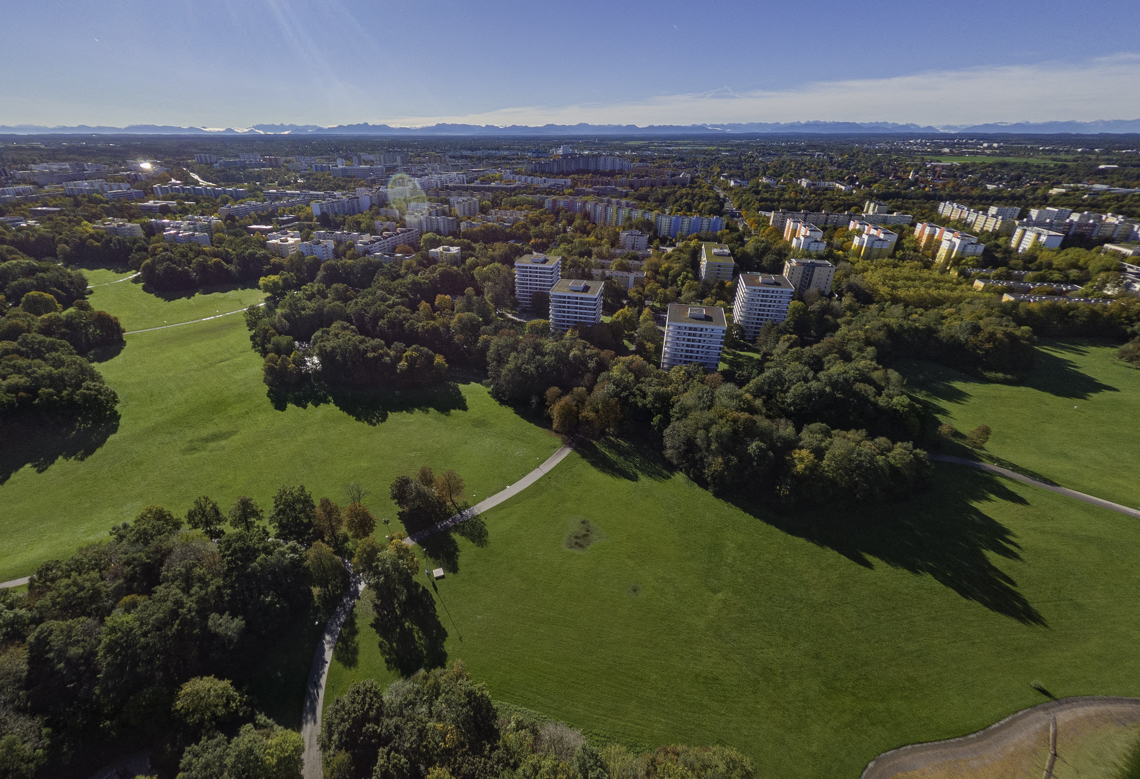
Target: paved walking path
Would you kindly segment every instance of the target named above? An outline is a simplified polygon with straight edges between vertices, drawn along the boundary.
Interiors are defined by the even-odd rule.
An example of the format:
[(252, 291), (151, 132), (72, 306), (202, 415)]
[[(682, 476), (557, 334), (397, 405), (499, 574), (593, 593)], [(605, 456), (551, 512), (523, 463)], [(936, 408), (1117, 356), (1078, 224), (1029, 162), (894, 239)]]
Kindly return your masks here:
[(136, 277), (141, 274), (137, 272), (129, 276), (110, 282), (103, 283), (94, 285), (87, 285), (87, 289), (92, 289), (98, 287), (107, 286), (113, 284), (121, 283), (127, 281)]
[(1050, 723), (1060, 718), (1062, 727), (1067, 726), (1068, 715), (1081, 714), (1108, 714), (1121, 721), (1132, 722), (1140, 720), (1140, 699), (1102, 696), (1084, 696), (1051, 701), (1017, 712), (983, 730), (958, 738), (935, 742), (908, 745), (883, 753), (870, 762), (861, 775), (861, 779), (886, 779), (946, 762), (970, 760), (996, 754), (1005, 750), (1032, 736), (1039, 729), (1050, 729)]
[[(319, 739), (328, 671), (340, 631), (364, 588), (361, 577), (353, 576), (349, 590), (328, 623), (312, 664), (307, 687), (302, 719), (302, 735), (304, 743), (303, 768), (303, 779), (324, 779)], [(406, 544), (413, 545), (418, 539), (455, 525), (512, 497), (536, 482), (571, 452), (570, 445), (564, 445), (542, 464), (517, 482), (473, 507), (405, 540)]]
[(16, 587), (28, 584), (30, 580), (30, 576), (27, 576), (0, 583), (0, 589)]
[(344, 623), (351, 613), (355, 602), (362, 592), (365, 585), (361, 577), (352, 574), (349, 589), (328, 623), (312, 664), (308, 681), (303, 712), (301, 732), (304, 744), (302, 779), (323, 779), (322, 757), (319, 741), (325, 689), (329, 667), (339, 635)]
[(567, 443), (561, 447), (549, 458), (534, 470), (512, 485), (469, 508), (437, 524), (413, 534), (404, 540), (405, 545), (413, 546), (424, 538), (437, 532), (450, 528), (484, 512), (516, 495), (533, 484), (565, 458), (573, 448)]
[(1041, 488), (1123, 514), (1140, 519), (1140, 510), (1112, 502), (1069, 489), (1037, 480), (1026, 476), (1009, 469), (969, 459), (945, 455), (933, 455), (929, 455), (931, 460), (963, 465), (998, 474), (1025, 484)]
[[(249, 307), (244, 308), (228, 312), (216, 314), (216, 315), (195, 320), (132, 331), (125, 332), (124, 335), (128, 335), (149, 332), (192, 324), (211, 320), (245, 312)], [(256, 305), (260, 307), (265, 305), (264, 300)]]

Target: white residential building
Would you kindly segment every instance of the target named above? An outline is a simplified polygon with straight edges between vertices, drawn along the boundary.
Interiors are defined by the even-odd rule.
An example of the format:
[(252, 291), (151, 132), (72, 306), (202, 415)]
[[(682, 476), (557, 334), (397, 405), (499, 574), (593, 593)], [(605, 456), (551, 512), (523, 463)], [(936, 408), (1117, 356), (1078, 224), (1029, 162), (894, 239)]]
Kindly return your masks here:
[(266, 249), (272, 252), (276, 252), (280, 257), (287, 257), (298, 250), (301, 240), (299, 231), (288, 231), (287, 230), (267, 234)]
[(423, 213), (416, 213), (409, 211), (406, 217), (406, 223), (408, 227), (419, 230), (421, 234), (434, 233), (438, 235), (447, 236), (454, 234), (457, 230), (458, 222), (455, 217), (443, 215), (430, 215)]
[(830, 293), (835, 271), (834, 265), (829, 261), (798, 258), (786, 261), (782, 275), (787, 279), (792, 286), (802, 294), (811, 289), (816, 289), (825, 295)]
[(368, 211), (371, 206), (371, 198), (369, 194), (360, 194), (362, 195), (346, 196), (320, 201), (315, 201), (310, 204), (314, 217), (318, 217), (322, 214), (339, 215), (354, 215)]
[(1058, 248), (1065, 236), (1063, 233), (1053, 231), (1038, 227), (1018, 227), (1013, 236), (1010, 246), (1018, 253), (1023, 253), (1036, 246), (1048, 249)]
[(130, 222), (124, 219), (111, 218), (94, 225), (95, 229), (101, 230), (111, 235), (123, 237), (135, 237), (140, 238), (144, 237), (141, 225)]
[(701, 248), (700, 277), (702, 281), (731, 281), (734, 275), (735, 265), (730, 249), (725, 244), (709, 243), (703, 243)]
[(470, 217), (478, 215), (480, 206), (478, 199), (474, 197), (458, 196), (452, 196), (449, 200), (451, 207), (455, 210), (457, 217)]
[(163, 232), (163, 238), (169, 243), (197, 243), (203, 246), (211, 246), (211, 237), (209, 233), (193, 231), (183, 231), (175, 229), (171, 229)]
[(700, 364), (710, 371), (716, 370), (719, 364), (727, 328), (727, 322), (722, 308), (711, 306), (694, 306), (683, 304), (670, 304), (668, 308), (661, 362), (662, 369), (668, 370), (676, 366)]
[(826, 243), (823, 239), (823, 231), (813, 224), (792, 219), (785, 223), (784, 238), (791, 243), (794, 249), (809, 254), (821, 253), (826, 251)]
[(585, 327), (601, 322), (604, 281), (594, 280), (561, 279), (550, 290), (550, 310), (549, 319), (552, 330), (556, 332), (564, 332), (572, 328)]
[(647, 251), (648, 245), (649, 235), (636, 230), (621, 231), (620, 236), (621, 247), (624, 253), (631, 251), (638, 252)]
[(852, 220), (849, 224), (848, 230), (859, 232), (853, 241), (853, 247), (862, 259), (876, 259), (890, 256), (894, 249), (898, 239), (898, 234), (888, 230), (881, 226), (858, 220)]
[(515, 295), (520, 309), (531, 310), (532, 295), (539, 292), (548, 293), (560, 279), (561, 259), (541, 254), (531, 254), (519, 258), (515, 263)]
[(788, 309), (794, 294), (794, 289), (790, 281), (782, 276), (763, 274), (742, 273), (738, 279), (737, 291), (733, 312), (734, 321), (743, 327), (745, 340), (750, 341), (756, 338), (761, 327), (768, 322), (778, 322), (786, 319)]
[(315, 256), (323, 262), (328, 261), (333, 259), (335, 255), (335, 243), (330, 240), (312, 240), (308, 242), (301, 241), (297, 246), (297, 250), (304, 256)]
[(440, 246), (428, 251), (429, 256), (433, 257), (438, 263), (442, 264), (459, 265), (461, 260), (461, 251), (460, 247), (454, 246)]

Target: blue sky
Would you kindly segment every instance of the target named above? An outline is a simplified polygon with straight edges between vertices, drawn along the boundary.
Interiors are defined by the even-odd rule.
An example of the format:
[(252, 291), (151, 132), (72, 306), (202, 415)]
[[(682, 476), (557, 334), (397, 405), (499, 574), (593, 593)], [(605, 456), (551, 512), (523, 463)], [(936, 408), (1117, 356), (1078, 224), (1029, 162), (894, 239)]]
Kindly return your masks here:
[(592, 122), (691, 124), (710, 122), (823, 120), (952, 123), (1140, 118), (1140, 4), (1132, 0), (1103, 0), (1094, 5), (1052, 0), (873, 2), (662, 2), (580, 0), (562, 3), (314, 0), (43, 0), (16, 0), (4, 9), (4, 44), (0, 49), (0, 124), (167, 124), (238, 128), (257, 123), (339, 124), (365, 121), (410, 124), (455, 121), (526, 124)]

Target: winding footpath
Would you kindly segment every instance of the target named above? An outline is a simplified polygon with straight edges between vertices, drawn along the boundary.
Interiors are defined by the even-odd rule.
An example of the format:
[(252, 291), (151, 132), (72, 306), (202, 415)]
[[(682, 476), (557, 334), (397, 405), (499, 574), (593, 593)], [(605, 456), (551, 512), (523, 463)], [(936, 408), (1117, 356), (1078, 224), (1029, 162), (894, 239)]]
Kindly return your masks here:
[[(141, 333), (149, 332), (208, 321), (248, 311), (248, 307), (240, 309), (222, 313), (200, 319), (138, 330), (125, 332), (124, 335), (131, 335)], [(256, 305), (260, 307), (265, 305), (264, 300)]]
[(92, 289), (128, 281), (140, 275), (141, 273), (137, 272), (129, 276), (110, 282), (92, 285), (88, 285), (86, 289)]
[[(359, 576), (352, 574), (350, 587), (327, 625), (313, 660), (308, 681), (303, 711), (301, 732), (304, 744), (302, 779), (324, 779), (322, 757), (319, 740), (325, 691), (329, 669), (339, 634), (355, 603), (363, 591), (365, 584)], [(517, 482), (474, 506), (406, 539), (404, 543), (410, 546), (429, 535), (450, 528), (508, 500), (536, 482), (566, 457), (571, 450), (570, 445), (563, 445), (547, 460)]]
[(1140, 722), (1140, 699), (1102, 696), (1082, 696), (1051, 701), (1017, 712), (982, 730), (962, 737), (936, 742), (908, 745), (883, 753), (870, 762), (862, 773), (860, 779), (885, 779), (950, 762), (992, 758), (1032, 739), (1036, 731), (1048, 731), (1049, 756), (1055, 759), (1058, 719), (1063, 727), (1076, 715), (1106, 714), (1119, 722)]
[(1025, 484), (1041, 488), (1103, 508), (1140, 519), (1140, 510), (1112, 502), (1086, 494), (1028, 477), (1009, 469), (969, 459), (945, 455), (933, 455), (928, 455), (932, 461), (944, 462), (962, 465), (997, 474)]

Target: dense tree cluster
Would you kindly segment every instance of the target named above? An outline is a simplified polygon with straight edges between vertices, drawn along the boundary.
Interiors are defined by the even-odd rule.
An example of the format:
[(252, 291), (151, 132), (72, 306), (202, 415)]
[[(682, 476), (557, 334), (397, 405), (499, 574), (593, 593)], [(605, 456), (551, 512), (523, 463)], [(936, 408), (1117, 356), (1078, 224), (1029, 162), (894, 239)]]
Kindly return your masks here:
[(30, 291), (50, 294), (61, 307), (68, 308), (76, 301), (85, 298), (87, 282), (83, 273), (46, 260), (35, 260), (18, 252), (0, 246), (0, 293), (9, 305), (17, 305)]
[(321, 740), (326, 757), (326, 775), (333, 779), (538, 779), (653, 779), (660, 776), (681, 779), (752, 779), (755, 773), (750, 760), (729, 747), (667, 746), (638, 756), (620, 744), (611, 744), (600, 750), (586, 741), (581, 732), (560, 724), (523, 715), (504, 717), (496, 710), (484, 685), (474, 683), (461, 661), (452, 666), (419, 673), (383, 689), (373, 679), (356, 683), (332, 704), (324, 721)]
[[(269, 517), (277, 536), (274, 540), (259, 523), (262, 512), (249, 498), (240, 498), (229, 513), (230, 533), (218, 505), (205, 496), (195, 501), (184, 521), (162, 507), (146, 507), (134, 521), (113, 528), (110, 540), (83, 547), (71, 559), (42, 563), (24, 593), (0, 590), (0, 767), (5, 777), (30, 777), (38, 770), (67, 764), (92, 743), (126, 738), (156, 745), (154, 761), (164, 775), (173, 775), (179, 764), (184, 778), (245, 777), (280, 779), (300, 777), (301, 738), (272, 724), (253, 709), (239, 684), (257, 670), (258, 659), (313, 602), (313, 587), (336, 598), (347, 584), (346, 569), (324, 541), (341, 548), (348, 543), (339, 508), (325, 497), (317, 504), (303, 487), (282, 487)], [(367, 510), (353, 502), (349, 508), (351, 534), (371, 533)]]
[(118, 402), (117, 394), (105, 384), (101, 375), (65, 341), (31, 333), (23, 333), (14, 341), (0, 341), (0, 422), (5, 422), (31, 413), (57, 419), (96, 419), (111, 414)]

